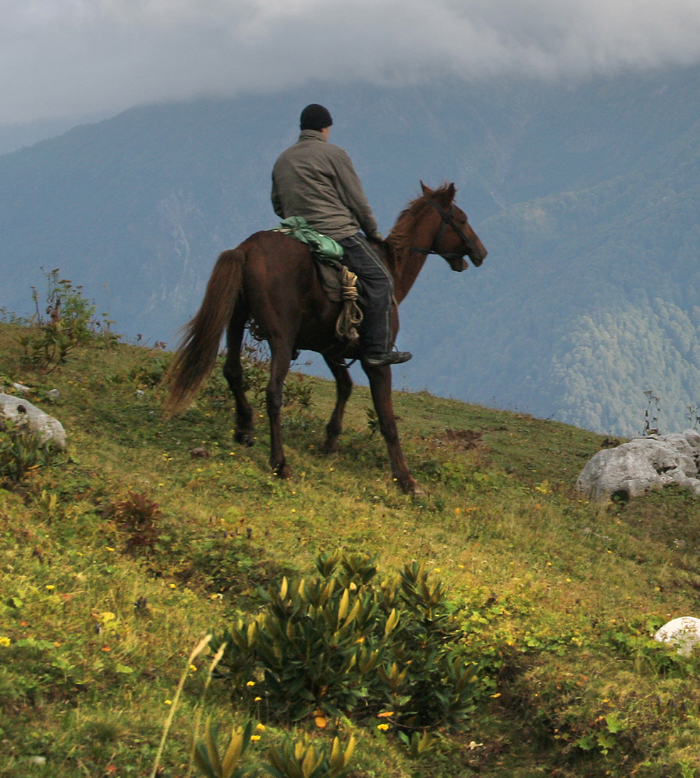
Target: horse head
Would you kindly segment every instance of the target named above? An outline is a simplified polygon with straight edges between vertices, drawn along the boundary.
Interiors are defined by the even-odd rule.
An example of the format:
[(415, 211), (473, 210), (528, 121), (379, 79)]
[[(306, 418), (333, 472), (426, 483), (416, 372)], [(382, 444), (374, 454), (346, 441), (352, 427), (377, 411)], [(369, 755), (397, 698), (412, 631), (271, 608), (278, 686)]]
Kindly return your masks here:
[(437, 212), (441, 221), (439, 230), (433, 242), (431, 251), (443, 257), (454, 271), (461, 272), (469, 266), (464, 257), (468, 256), (476, 267), (480, 266), (487, 255), (487, 251), (483, 244), (470, 225), (466, 214), (454, 202), (456, 189), (453, 183), (441, 187), (437, 190), (432, 190), (421, 182), (424, 200)]

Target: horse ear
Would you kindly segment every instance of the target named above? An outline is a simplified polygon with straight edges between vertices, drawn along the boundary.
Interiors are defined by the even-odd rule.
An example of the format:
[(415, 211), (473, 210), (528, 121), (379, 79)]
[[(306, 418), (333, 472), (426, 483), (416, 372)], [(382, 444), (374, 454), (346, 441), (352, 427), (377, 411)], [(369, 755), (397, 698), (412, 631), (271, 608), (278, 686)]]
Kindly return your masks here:
[(424, 184), (422, 180), (421, 179), (420, 183), (422, 190), (423, 195), (427, 197), (433, 194), (433, 190), (432, 190)]
[(438, 198), (440, 203), (445, 207), (449, 207), (452, 203), (454, 199), (456, 193), (456, 189), (453, 182), (448, 185), (442, 185), (438, 191)]

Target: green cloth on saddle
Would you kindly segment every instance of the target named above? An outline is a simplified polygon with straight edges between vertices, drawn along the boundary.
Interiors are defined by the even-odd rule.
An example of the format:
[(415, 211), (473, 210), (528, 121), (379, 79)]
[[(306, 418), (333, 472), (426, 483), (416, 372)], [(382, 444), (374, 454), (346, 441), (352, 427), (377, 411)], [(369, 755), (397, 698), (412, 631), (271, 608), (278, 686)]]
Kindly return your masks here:
[(337, 268), (345, 252), (342, 246), (333, 239), (314, 230), (303, 217), (293, 216), (283, 220), (275, 230), (288, 235), (308, 245), (315, 258), (324, 263)]

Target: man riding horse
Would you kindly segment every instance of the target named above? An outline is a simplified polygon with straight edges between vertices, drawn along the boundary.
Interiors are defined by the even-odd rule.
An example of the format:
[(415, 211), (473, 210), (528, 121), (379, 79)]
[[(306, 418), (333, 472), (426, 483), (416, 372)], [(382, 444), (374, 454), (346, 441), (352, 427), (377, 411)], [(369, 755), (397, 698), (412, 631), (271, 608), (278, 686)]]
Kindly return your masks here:
[(388, 270), (370, 244), (382, 241), (376, 222), (350, 158), (344, 150), (328, 142), (333, 121), (327, 109), (317, 104), (310, 104), (302, 111), (300, 119), (301, 134), (297, 142), (281, 154), (274, 165), (272, 176), (272, 202), (275, 213), (284, 219), (294, 216), (303, 216), (311, 227), (337, 241), (346, 251), (342, 262), (358, 276), (365, 302), (360, 334), (365, 361), (374, 367), (402, 363), (412, 358), (411, 353), (392, 350), (390, 321), (393, 292), (393, 280)]

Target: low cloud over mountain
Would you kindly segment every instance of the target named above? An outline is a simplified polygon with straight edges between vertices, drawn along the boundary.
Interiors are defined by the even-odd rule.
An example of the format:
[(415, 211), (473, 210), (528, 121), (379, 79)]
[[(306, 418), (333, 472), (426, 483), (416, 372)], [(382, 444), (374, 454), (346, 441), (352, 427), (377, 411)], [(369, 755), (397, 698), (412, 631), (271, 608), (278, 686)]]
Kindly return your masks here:
[(581, 76), (700, 62), (700, 6), (696, 0), (455, 0), (261, 0), (5, 0), (0, 31), (0, 125), (122, 109), (142, 103), (212, 94), (232, 95), (298, 86), (313, 81), (347, 82), (361, 80), (380, 85), (413, 83), (450, 75), (469, 80), (499, 75), (524, 75), (549, 78)]

